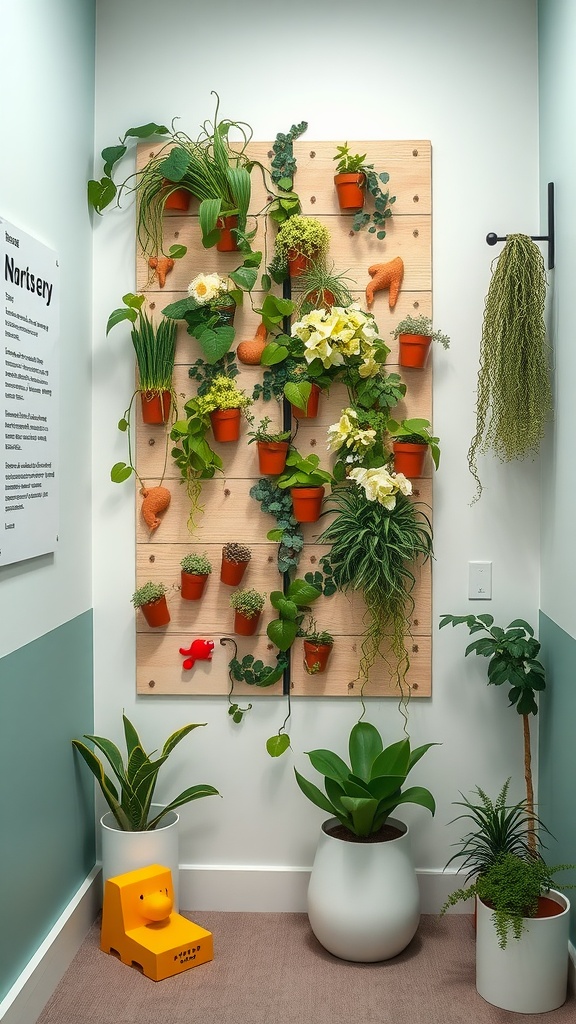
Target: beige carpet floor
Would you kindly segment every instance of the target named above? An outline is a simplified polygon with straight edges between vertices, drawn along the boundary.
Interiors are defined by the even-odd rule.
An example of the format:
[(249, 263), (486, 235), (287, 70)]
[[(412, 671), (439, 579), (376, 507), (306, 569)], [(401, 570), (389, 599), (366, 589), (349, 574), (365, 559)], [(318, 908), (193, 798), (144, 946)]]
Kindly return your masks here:
[(498, 1024), (523, 1020), (537, 1024), (576, 1024), (576, 1000), (572, 995), (564, 1006), (547, 1014), (519, 1015), (490, 1006), (476, 993), (474, 979), (475, 940), (471, 918), (465, 915), (423, 916), (417, 934), (407, 949), (394, 959), (377, 964), (357, 964), (340, 960), (327, 952), (312, 935), (306, 914), (201, 912), (185, 915), (214, 934), (214, 960), (157, 983), (99, 949), (99, 922), (95, 923), (75, 958), (39, 1018), (39, 1024), (277, 1024), (461, 1024)]

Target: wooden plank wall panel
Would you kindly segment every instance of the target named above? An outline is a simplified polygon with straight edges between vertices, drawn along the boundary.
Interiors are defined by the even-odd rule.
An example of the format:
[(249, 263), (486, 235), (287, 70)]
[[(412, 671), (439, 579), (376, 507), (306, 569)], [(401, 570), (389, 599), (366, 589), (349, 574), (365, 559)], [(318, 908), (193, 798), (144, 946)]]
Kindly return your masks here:
[[(266, 637), (266, 625), (276, 614), (267, 601), (256, 637), (234, 637), (229, 588), (218, 580), (221, 544), (229, 539), (244, 542), (252, 547), (252, 559), (242, 584), (268, 593), (282, 587), (277, 567), (277, 545), (265, 539), (275, 522), (248, 493), (259, 477), (255, 444), (247, 445), (249, 425), (244, 421), (240, 443), (212, 445), (224, 462), (224, 473), (202, 484), (201, 509), (193, 534), (188, 528), (189, 499), (169, 455), (163, 480), (173, 497), (159, 529), (151, 534), (140, 517), (141, 496), (136, 494), (136, 586), (150, 579), (163, 581), (169, 588), (170, 623), (164, 630), (151, 630), (137, 612), (137, 692), (143, 694), (225, 695), (229, 691), (228, 664), (234, 647), (222, 637), (231, 637), (237, 644), (239, 658), (248, 652), (274, 665), (277, 650)], [(398, 344), (390, 332), (405, 315), (432, 315), (431, 216), (431, 147), (429, 141), (350, 142), (351, 152), (365, 152), (377, 171), (389, 171), (391, 194), (397, 197), (384, 242), (366, 232), (353, 233), (350, 218), (340, 214), (333, 183), (335, 143), (299, 140), (293, 145), (298, 167), (295, 186), (301, 198), (303, 214), (315, 217), (328, 226), (331, 238), (328, 262), (353, 280), (353, 297), (366, 309), (365, 289), (370, 280), (368, 266), (401, 256), (406, 267), (402, 289), (395, 309), (390, 312), (387, 292), (377, 293), (372, 307), (381, 337), (391, 350), (386, 365), (389, 372), (399, 372), (407, 387), (406, 399), (394, 411), (395, 418), (420, 415), (432, 421), (432, 353), (423, 372), (398, 367)], [(289, 684), (293, 696), (356, 696), (359, 689), (357, 675), (365, 606), (360, 594), (337, 594), (318, 600), (313, 611), (320, 627), (328, 628), (337, 638), (326, 675), (308, 676), (303, 667), (301, 639), (292, 646)], [(190, 280), (200, 272), (224, 274), (241, 263), (240, 255), (202, 249), (195, 203), (188, 214), (168, 213), (165, 219), (165, 247), (177, 242), (188, 246), (188, 253), (175, 267), (161, 290), (144, 258), (137, 256), (137, 289), (145, 294), (153, 316), (185, 294)], [(408, 646), (411, 662), (408, 680), (413, 696), (429, 696), (431, 691), (431, 565), (418, 568)], [(347, 400), (344, 387), (335, 384), (322, 398), (316, 421), (299, 420), (296, 445), (303, 452), (315, 451), (327, 469), (334, 461), (326, 447), (326, 427), (337, 420)], [(160, 482), (165, 458), (165, 436), (162, 428), (144, 426), (137, 411), (136, 450), (138, 472), (150, 487)], [(188, 551), (206, 552), (214, 564), (203, 602), (184, 602), (179, 594), (180, 560)], [(181, 413), (185, 401), (196, 392), (188, 368), (202, 353), (182, 322), (178, 327), (174, 383)], [(324, 550), (316, 541), (330, 517), (325, 515), (320, 523), (303, 525), (305, 543), (297, 574), (314, 571)], [(398, 697), (398, 691), (384, 657), (374, 667), (365, 695)], [(184, 671), (179, 647), (188, 647), (197, 636), (215, 643), (212, 662), (197, 662), (193, 669)], [(260, 319), (247, 300), (235, 317), (236, 343), (253, 336)], [(258, 230), (252, 247), (265, 249), (265, 263), (272, 257), (275, 228), (256, 215), (250, 222)], [(426, 503), (431, 514), (433, 465), (428, 458), (424, 478), (414, 484), (414, 500)], [(278, 403), (258, 401), (252, 408), (256, 423), (266, 414), (280, 427), (283, 410)], [(251, 698), (282, 694), (282, 681), (265, 690), (235, 683), (234, 694)], [(262, 376), (262, 368), (239, 365), (238, 383), (249, 393)], [(269, 197), (254, 170), (251, 209), (257, 214)], [(268, 165), (272, 150), (270, 142), (250, 144), (250, 154)], [(139, 145), (137, 166), (142, 166), (160, 147)], [(263, 293), (253, 292), (253, 307), (261, 305)], [(292, 281), (292, 297), (298, 302), (298, 280)]]

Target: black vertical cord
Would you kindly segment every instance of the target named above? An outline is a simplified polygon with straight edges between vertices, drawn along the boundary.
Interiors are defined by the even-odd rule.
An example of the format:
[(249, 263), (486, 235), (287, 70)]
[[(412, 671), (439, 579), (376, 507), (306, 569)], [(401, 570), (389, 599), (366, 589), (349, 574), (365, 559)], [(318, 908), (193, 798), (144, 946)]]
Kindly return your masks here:
[[(283, 695), (290, 696), (291, 658), (291, 647), (287, 652), (288, 663), (283, 674)], [(292, 417), (290, 404), (285, 396), (283, 399), (283, 430), (292, 430)], [(283, 298), (290, 300), (292, 292), (290, 276), (283, 281)], [(291, 328), (291, 317), (286, 315), (283, 319), (283, 332), (289, 336)], [(283, 590), (286, 591), (290, 583), (290, 579), (289, 572), (283, 572)]]

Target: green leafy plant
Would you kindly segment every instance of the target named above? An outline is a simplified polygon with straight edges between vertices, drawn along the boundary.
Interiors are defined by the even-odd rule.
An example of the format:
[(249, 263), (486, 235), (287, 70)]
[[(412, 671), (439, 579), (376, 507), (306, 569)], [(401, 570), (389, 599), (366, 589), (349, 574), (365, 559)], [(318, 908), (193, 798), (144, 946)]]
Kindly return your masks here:
[(526, 235), (513, 234), (508, 236), (494, 269), (485, 302), (476, 396), (476, 430), (468, 451), (469, 469), (476, 482), (476, 491), (472, 504), (481, 496), (482, 488), (477, 466), (477, 455), (491, 450), (503, 463), (538, 453), (553, 405), (545, 314), (547, 281), (544, 261), (539, 246)]
[(325, 630), (320, 630), (317, 625), (316, 621), (310, 614), (305, 625), (300, 625), (298, 629), (298, 637), (302, 638), (314, 644), (332, 646), (335, 641), (334, 636), (329, 632)]
[(320, 458), (314, 454), (303, 456), (294, 447), (288, 454), (286, 462), (286, 470), (277, 479), (277, 486), (282, 490), (300, 487), (318, 487), (332, 484), (333, 477), (331, 473), (320, 468)]
[(135, 143), (149, 139), (156, 141), (170, 135), (170, 129), (166, 126), (151, 122), (144, 125), (129, 128), (117, 144), (104, 148), (101, 153), (103, 164), (103, 177), (99, 180), (89, 180), (87, 187), (88, 204), (99, 214), (118, 196), (118, 187), (113, 178), (113, 173), (117, 163), (124, 157), (128, 150), (128, 142)]
[(234, 408), (245, 409), (253, 403), (251, 397), (247, 396), (244, 390), (239, 388), (233, 379), (224, 374), (215, 376), (210, 386), (204, 394), (196, 399), (198, 409), (201, 415), (207, 414), (218, 409), (223, 410)]
[(432, 435), (430, 431), (431, 424), (428, 420), (421, 418), (409, 418), (398, 422), (392, 419), (388, 421), (387, 429), (392, 439), (408, 443), (424, 444), (428, 446), (437, 471), (439, 467), (440, 455), (439, 438)]
[(193, 553), (189, 553), (183, 557), (180, 563), (182, 570), (186, 573), (197, 575), (210, 575), (212, 572), (212, 565), (209, 559), (205, 554), (201, 555)]
[[(138, 385), (123, 416), (118, 423), (119, 430), (127, 435), (128, 453), (128, 462), (118, 462), (111, 469), (111, 481), (121, 483), (134, 474), (143, 487), (143, 483), (133, 463), (132, 448), (131, 418), (134, 399), (138, 394), (158, 395), (166, 391), (171, 393), (172, 409), (176, 411), (176, 399), (172, 382), (174, 369), (176, 338), (176, 325), (163, 318), (156, 326), (144, 308), (145, 296), (128, 293), (122, 297), (124, 306), (115, 310), (110, 314), (107, 325), (106, 334), (117, 324), (127, 321), (132, 324), (131, 337), (136, 359), (138, 374)], [(166, 456), (168, 443), (168, 434), (166, 440)]]
[(272, 515), (276, 520), (276, 527), (267, 533), (267, 539), (279, 543), (277, 558), (278, 569), (281, 574), (288, 573), (293, 569), (297, 568), (304, 543), (302, 528), (293, 515), (292, 506), (292, 500), (289, 492), (280, 490), (275, 482), (266, 478), (262, 478), (250, 488), (250, 496), (260, 503), (262, 511)]
[(201, 480), (213, 478), (215, 474), (223, 469), (222, 460), (212, 449), (206, 439), (211, 424), (208, 413), (201, 408), (198, 399), (194, 398), (186, 402), (184, 408), (186, 418), (177, 420), (171, 429), (170, 438), (175, 444), (171, 451), (172, 458), (181, 475), (181, 482), (185, 485), (190, 504), (190, 510), (188, 518), (188, 529), (194, 531), (197, 516), (202, 510), (199, 500), (201, 492)]
[(270, 431), (269, 426), (271, 422), (271, 418), (266, 416), (261, 419), (256, 429), (248, 432), (248, 445), (258, 441), (270, 443), (278, 443), (291, 440), (291, 429), (286, 430)]
[[(456, 806), (462, 807), (466, 810), (450, 822), (465, 821), (472, 823), (472, 829), (456, 844), (459, 848), (447, 862), (446, 868), (455, 860), (461, 860), (461, 867), (468, 870), (465, 882), (477, 875), (484, 874), (505, 852), (527, 860), (535, 855), (529, 844), (529, 832), (533, 826), (533, 817), (527, 812), (525, 799), (509, 806), (507, 800), (510, 778), (508, 778), (494, 801), (479, 787), (475, 788), (477, 799), (475, 803), (461, 794), (463, 801), (454, 801)], [(541, 821), (537, 819), (539, 827), (537, 842), (543, 845), (540, 830), (550, 834)]]
[(336, 154), (332, 160), (337, 161), (335, 169), (335, 174), (348, 173), (358, 173), (362, 171), (365, 164), (367, 154), (352, 154), (347, 142), (339, 147), (338, 145)]
[(252, 588), (250, 589), (240, 589), (233, 592), (230, 597), (230, 605), (233, 610), (237, 611), (249, 619), (254, 617), (262, 611), (265, 603), (265, 595)]
[(282, 652), (286, 652), (291, 647), (299, 632), (300, 627), (311, 604), (319, 598), (322, 592), (302, 579), (294, 579), (288, 586), (285, 592), (279, 591), (272, 592), (270, 596), (271, 605), (278, 613), (278, 618), (271, 620), (268, 625), (266, 631), (269, 638)]
[(536, 850), (536, 819), (534, 813), (534, 796), (531, 763), (531, 749), (529, 715), (537, 715), (538, 711), (535, 695), (546, 688), (545, 668), (537, 658), (541, 646), (534, 636), (534, 629), (524, 619), (515, 619), (504, 629), (494, 624), (494, 618), (490, 614), (457, 616), (444, 614), (440, 618), (439, 629), (449, 624), (456, 626), (462, 624), (466, 625), (470, 634), (483, 633), (482, 637), (467, 646), (465, 656), (472, 653), (488, 658), (488, 684), (499, 686), (506, 684), (510, 687), (508, 693), (509, 707), (515, 707), (523, 721), (524, 757), (524, 775), (526, 787), (526, 807), (534, 823), (529, 832), (529, 843), (532, 851)]
[(438, 330), (433, 330), (432, 321), (429, 317), (422, 315), (415, 317), (409, 315), (402, 319), (391, 332), (394, 338), (398, 338), (402, 334), (406, 334), (419, 335), (425, 337), (429, 337), (433, 340), (441, 344), (445, 349), (449, 348), (450, 342), (449, 337)]
[(91, 748), (79, 740), (72, 740), (72, 744), (85, 761), (99, 783), (103, 795), (121, 830), (126, 831), (154, 830), (165, 815), (178, 807), (200, 798), (220, 794), (214, 787), (204, 784), (196, 785), (185, 790), (163, 807), (160, 813), (151, 817), (151, 807), (159, 771), (176, 745), (191, 732), (205, 723), (187, 725), (177, 730), (168, 737), (157, 760), (152, 760), (152, 754), (146, 754), (138, 734), (132, 723), (123, 714), (123, 724), (127, 755), (125, 761), (120, 750), (111, 740), (96, 735), (85, 735), (84, 739), (88, 740), (105, 755), (120, 788), (120, 794), (101, 761)]
[(295, 214), (282, 222), (276, 236), (274, 246), (274, 255), (268, 269), (270, 274), (274, 280), (280, 283), (288, 276), (288, 260), (289, 254), (303, 256), (307, 258), (325, 259), (330, 243), (330, 234), (325, 225), (315, 218)]
[[(493, 919), (500, 948), (505, 949), (511, 936), (519, 940), (526, 926), (526, 920), (536, 916), (539, 897), (545, 895), (553, 886), (553, 875), (562, 870), (573, 870), (576, 865), (564, 864), (549, 867), (541, 857), (524, 858), (508, 852), (500, 855), (469, 887), (456, 890), (451, 894), (441, 910), (443, 914), (451, 907), (476, 896), (493, 909)], [(575, 888), (569, 885), (564, 888)]]
[(354, 231), (359, 231), (369, 225), (368, 231), (376, 236), (380, 241), (386, 237), (385, 223), (392, 215), (391, 206), (396, 202), (396, 196), (390, 196), (389, 189), (383, 190), (381, 185), (388, 185), (390, 175), (386, 172), (376, 172), (374, 165), (366, 163), (366, 154), (352, 154), (347, 142), (341, 146), (337, 146), (337, 150), (333, 160), (337, 162), (335, 170), (336, 174), (347, 173), (360, 173), (364, 175), (366, 189), (373, 199), (374, 209), (370, 212), (363, 210), (358, 211), (354, 216), (352, 224)]
[(154, 602), (158, 600), (166, 594), (168, 589), (163, 583), (149, 581), (136, 590), (132, 596), (131, 601), (136, 609)]
[(380, 733), (373, 724), (361, 721), (355, 724), (349, 736), (349, 766), (336, 753), (325, 749), (319, 749), (307, 752), (313, 768), (324, 777), (325, 794), (315, 785), (307, 780), (295, 769), (296, 780), (304, 795), (314, 804), (338, 819), (351, 834), (362, 838), (378, 833), (394, 810), (400, 805), (410, 803), (420, 805), (435, 814), (435, 801), (428, 789), (416, 785), (402, 792), (402, 787), (414, 766), (434, 743), (428, 743), (411, 750), (408, 737), (385, 748)]
[(297, 169), (297, 165), (293, 150), (293, 142), (307, 130), (308, 126), (307, 122), (303, 121), (292, 125), (288, 133), (277, 133), (272, 149), (274, 154), (272, 159), (270, 177), (281, 193), (272, 199), (267, 208), (268, 215), (273, 222), (280, 224), (290, 217), (300, 213), (301, 207), (299, 196), (294, 190), (294, 179)]
[(322, 308), (335, 306), (344, 308), (353, 303), (353, 297), (349, 286), (357, 283), (346, 275), (346, 272), (337, 273), (333, 262), (329, 269), (325, 259), (312, 258), (307, 268), (301, 276), (296, 278), (294, 284), (298, 291), (298, 301), (296, 307), (296, 314), (297, 318), (315, 308)]
[(210, 388), (216, 376), (223, 374), (231, 378), (237, 378), (239, 371), (234, 352), (228, 352), (214, 364), (211, 364), (199, 357), (189, 368), (188, 372), (189, 378), (198, 382), (197, 395), (199, 397), (205, 394)]

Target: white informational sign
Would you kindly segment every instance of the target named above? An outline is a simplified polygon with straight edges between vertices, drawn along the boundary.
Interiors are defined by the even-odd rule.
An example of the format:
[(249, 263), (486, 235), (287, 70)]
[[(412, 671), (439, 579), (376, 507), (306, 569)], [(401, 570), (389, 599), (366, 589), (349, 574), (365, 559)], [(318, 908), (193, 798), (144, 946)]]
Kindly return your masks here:
[(59, 406), (58, 397), (59, 275), (57, 253), (0, 216), (0, 255), (3, 279), (0, 321), (0, 372), (3, 395), (0, 418), (0, 566), (55, 551), (58, 539), (58, 435)]

